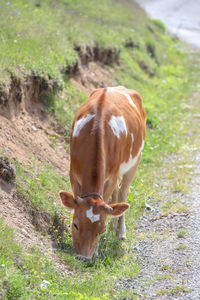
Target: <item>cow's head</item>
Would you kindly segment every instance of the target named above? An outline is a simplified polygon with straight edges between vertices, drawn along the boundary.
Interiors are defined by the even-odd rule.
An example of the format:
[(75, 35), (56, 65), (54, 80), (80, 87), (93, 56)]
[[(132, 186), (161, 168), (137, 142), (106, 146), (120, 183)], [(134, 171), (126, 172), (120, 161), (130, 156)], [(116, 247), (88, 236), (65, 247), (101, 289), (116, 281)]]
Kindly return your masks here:
[(65, 191), (61, 191), (60, 195), (63, 205), (70, 209), (74, 209), (74, 213), (72, 225), (72, 234), (74, 251), (78, 254), (87, 258), (92, 258), (96, 250), (99, 236), (105, 231), (106, 219), (107, 215), (110, 215), (114, 217), (117, 217), (123, 214), (130, 206), (126, 203), (119, 203), (108, 205), (101, 199), (93, 196), (83, 198), (77, 197), (76, 200), (71, 193)]

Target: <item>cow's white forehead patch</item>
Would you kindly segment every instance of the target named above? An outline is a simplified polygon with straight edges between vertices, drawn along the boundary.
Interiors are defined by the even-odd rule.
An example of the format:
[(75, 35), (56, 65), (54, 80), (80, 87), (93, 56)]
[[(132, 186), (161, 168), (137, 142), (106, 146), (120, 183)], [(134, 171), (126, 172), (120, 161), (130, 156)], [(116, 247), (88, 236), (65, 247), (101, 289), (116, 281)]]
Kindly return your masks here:
[(72, 136), (75, 137), (79, 136), (80, 132), (85, 125), (93, 118), (94, 118), (95, 114), (87, 114), (86, 116), (76, 121), (74, 127)]
[(92, 223), (96, 222), (100, 220), (100, 214), (94, 214), (93, 211), (92, 207), (86, 211), (86, 215), (88, 219), (89, 218)]
[(120, 134), (124, 132), (125, 132), (126, 136), (127, 134), (127, 129), (125, 121), (123, 117), (121, 116), (112, 116), (109, 122), (109, 124), (113, 132), (117, 137), (118, 138), (120, 138)]

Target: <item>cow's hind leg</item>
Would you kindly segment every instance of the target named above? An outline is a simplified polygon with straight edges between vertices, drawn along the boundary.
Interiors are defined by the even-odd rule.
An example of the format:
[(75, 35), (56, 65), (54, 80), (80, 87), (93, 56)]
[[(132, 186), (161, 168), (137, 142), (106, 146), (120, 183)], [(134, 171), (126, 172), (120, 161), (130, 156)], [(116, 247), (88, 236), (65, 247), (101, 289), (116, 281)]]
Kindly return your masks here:
[[(133, 179), (135, 175), (140, 159), (140, 156), (137, 162), (134, 167), (133, 167), (123, 176), (118, 194), (118, 202), (126, 202), (128, 197), (129, 191), (130, 186)], [(119, 217), (118, 225), (117, 230), (117, 234), (120, 239), (125, 239), (126, 237), (126, 231), (125, 220), (125, 216), (123, 213), (123, 215)]]
[(113, 200), (113, 195), (115, 195), (114, 197), (116, 198), (115, 202), (117, 202), (117, 195), (116, 192), (115, 194), (116, 188), (118, 177), (116, 174), (115, 176), (111, 177), (106, 183), (104, 187), (104, 193), (103, 197), (105, 202), (108, 203), (110, 199), (111, 195), (112, 197), (112, 202)]
[[(112, 203), (118, 203), (118, 197), (119, 187), (119, 183), (117, 182), (114, 190), (112, 196)], [(112, 218), (110, 224), (110, 230), (113, 231), (117, 231), (118, 223), (118, 218), (116, 217), (117, 218)]]

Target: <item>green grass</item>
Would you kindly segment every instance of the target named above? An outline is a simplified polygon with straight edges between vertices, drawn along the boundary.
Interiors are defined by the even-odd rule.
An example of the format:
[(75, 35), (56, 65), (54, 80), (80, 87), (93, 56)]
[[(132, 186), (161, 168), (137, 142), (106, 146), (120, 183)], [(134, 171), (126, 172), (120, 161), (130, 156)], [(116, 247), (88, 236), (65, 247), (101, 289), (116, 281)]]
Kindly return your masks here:
[[(13, 232), (0, 220), (0, 296), (6, 299), (26, 299), (31, 296), (35, 299), (65, 299), (67, 296), (71, 299), (110, 299), (109, 295), (114, 292), (114, 283), (125, 275), (132, 276), (138, 273), (138, 267), (136, 263), (132, 262), (132, 267), (128, 274), (124, 264), (127, 260), (127, 257), (125, 256), (117, 261), (109, 261), (109, 257), (106, 258), (107, 262), (102, 264), (98, 261), (88, 262), (82, 262), (78, 259), (76, 263), (77, 265), (76, 272), (69, 277), (61, 274), (47, 256), (42, 255), (36, 248), (29, 249), (26, 254), (15, 241)], [(106, 270), (104, 264), (108, 266)]]
[(108, 295), (104, 292), (101, 297), (95, 296), (88, 297), (86, 294), (90, 285), (95, 289), (95, 281), (97, 278), (93, 279), (88, 272), (86, 272), (88, 276), (87, 280), (84, 279), (78, 280), (77, 274), (71, 277), (63, 276), (56, 270), (55, 266), (48, 257), (43, 255), (36, 249), (32, 248), (25, 254), (19, 245), (15, 241), (13, 232), (0, 220), (0, 295), (1, 299), (27, 299), (30, 297), (34, 299), (91, 299), (95, 300), (100, 299), (108, 299)]
[(67, 80), (64, 84), (64, 89), (60, 91), (56, 94), (52, 96), (51, 101), (50, 111), (52, 111), (55, 119), (63, 129), (63, 133), (66, 139), (69, 141), (69, 137), (72, 123), (74, 116), (76, 112), (80, 106), (87, 98), (85, 94), (84, 94)]
[(180, 244), (174, 249), (179, 250), (184, 250), (188, 247), (187, 246), (183, 244)]
[(188, 212), (189, 210), (189, 208), (184, 204), (182, 204), (180, 199), (179, 198), (175, 198), (175, 200), (173, 197), (173, 199), (165, 201), (162, 204), (162, 210), (163, 214), (169, 214), (175, 212), (175, 213), (179, 213)]
[(22, 1), (24, 0), (15, 0), (17, 1), (3, 2), (0, 5), (0, 10), (1, 14), (0, 23), (0, 37), (2, 46), (0, 52), (0, 69), (1, 77), (10, 72), (25, 74), (24, 71), (33, 72), (39, 75), (53, 78), (61, 84), (63, 80), (61, 70), (66, 69), (67, 65), (74, 65), (77, 59), (77, 54), (74, 49), (74, 45), (80, 45), (83, 50), (89, 45), (93, 45), (97, 42), (102, 47), (111, 47), (120, 48), (130, 39), (144, 47), (144, 42), (141, 37), (144, 32), (149, 32), (145, 27), (141, 26), (134, 21), (137, 18), (143, 17), (143, 22), (158, 30), (158, 25), (148, 19), (141, 10), (132, 5), (127, 1), (122, 4), (111, 0), (102, 0), (98, 2), (93, 0), (85, 1), (62, 0), (53, 2), (49, 0), (44, 1), (36, 0)]
[[(141, 92), (147, 113), (148, 132), (142, 160), (131, 188), (129, 196), (130, 210), (126, 213), (127, 233), (127, 242), (119, 242), (114, 234), (106, 233), (101, 238), (99, 248), (99, 256), (89, 262), (80, 261), (76, 256), (72, 255), (72, 241), (70, 232), (65, 233), (56, 220), (62, 215), (67, 217), (67, 225), (70, 224), (72, 216), (61, 206), (58, 196), (59, 189), (69, 189), (69, 181), (54, 170), (52, 166), (44, 165), (34, 160), (31, 167), (17, 163), (17, 193), (21, 196), (38, 211), (47, 212), (51, 217), (50, 227), (53, 239), (57, 241), (57, 254), (75, 274), (70, 278), (59, 273), (49, 259), (35, 249), (25, 252), (16, 244), (13, 232), (2, 223), (0, 227), (0, 284), (2, 296), (6, 299), (26, 299), (30, 297), (34, 299), (65, 299), (67, 292), (70, 299), (119, 299), (125, 297), (134, 297), (132, 289), (117, 291), (115, 284), (123, 279), (136, 276), (140, 271), (133, 250), (136, 238), (135, 229), (138, 217), (142, 215), (146, 203), (153, 201), (163, 201), (162, 208), (165, 213), (172, 211), (181, 212), (188, 209), (179, 200), (177, 195), (167, 202), (160, 198), (160, 192), (163, 188), (163, 171), (164, 159), (171, 154), (184, 152), (186, 156), (184, 169), (179, 168), (177, 162), (168, 163), (169, 179), (173, 181), (169, 190), (175, 193), (186, 193), (189, 180), (191, 168), (187, 166), (188, 157), (195, 148), (192, 140), (197, 132), (194, 125), (192, 136), (186, 134), (191, 128), (191, 120), (196, 124), (193, 118), (193, 108), (188, 106), (188, 99), (197, 88), (199, 73), (197, 66), (198, 57), (191, 62), (183, 45), (166, 35), (164, 26), (160, 21), (148, 19), (143, 12), (128, 1), (74, 1), (70, 0), (50, 1), (31, 0), (27, 2), (16, 0), (12, 6), (0, 3), (0, 14), (8, 16), (0, 18), (0, 37), (2, 44), (0, 51), (0, 60), (1, 82), (9, 82), (10, 72), (23, 77), (32, 72), (47, 79), (53, 78), (61, 88), (54, 91), (49, 99), (51, 112), (69, 139), (69, 132), (74, 114), (86, 96), (74, 86), (63, 73), (69, 65), (73, 65), (78, 58), (73, 45), (81, 45), (84, 52), (87, 45), (91, 46), (98, 42), (100, 47), (112, 47), (120, 49), (119, 63), (112, 66), (113, 72), (113, 79), (116, 83)], [(50, 282), (47, 289), (40, 289), (43, 280)], [(56, 147), (56, 141), (50, 140), (52, 147)], [(170, 266), (163, 266), (162, 269), (167, 271)], [(135, 46), (127, 47), (127, 41)], [(200, 108), (195, 106), (196, 112)], [(185, 171), (187, 175), (184, 180)]]
[(168, 278), (168, 280), (172, 279), (172, 276), (168, 274), (159, 274), (154, 276), (155, 278), (155, 280), (167, 280)]
[(185, 229), (180, 229), (177, 233), (177, 237), (180, 238), (184, 238), (187, 233), (187, 230)]
[(180, 286), (176, 286), (168, 290), (167, 289), (163, 289), (157, 292), (157, 295), (177, 295), (183, 293), (188, 293), (192, 291), (193, 290), (186, 288), (188, 287)]
[(39, 163), (33, 161), (33, 166), (24, 165), (16, 164), (16, 189), (18, 193), (26, 198), (30, 202), (33, 207), (39, 210), (49, 212), (47, 213), (53, 214), (57, 211), (62, 208), (61, 203), (57, 201), (58, 199), (58, 191), (62, 189), (66, 189), (67, 185), (69, 189), (69, 180), (54, 171), (54, 170), (51, 166), (38, 164)]
[(166, 271), (170, 270), (169, 269), (169, 265), (164, 264), (161, 269), (161, 270)]

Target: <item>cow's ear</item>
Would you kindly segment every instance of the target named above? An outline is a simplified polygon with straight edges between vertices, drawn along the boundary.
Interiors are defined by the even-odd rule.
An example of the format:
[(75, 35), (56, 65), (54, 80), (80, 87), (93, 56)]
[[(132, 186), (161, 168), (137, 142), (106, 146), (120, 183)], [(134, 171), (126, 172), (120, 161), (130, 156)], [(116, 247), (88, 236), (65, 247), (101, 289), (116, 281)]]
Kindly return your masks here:
[(114, 217), (118, 217), (122, 215), (123, 213), (129, 209), (130, 205), (124, 202), (120, 203), (117, 203), (109, 205), (110, 209), (107, 210), (107, 213), (112, 216)]
[(77, 207), (77, 202), (72, 194), (66, 191), (60, 191), (59, 194), (62, 201), (63, 205), (70, 209), (75, 209), (76, 205)]

